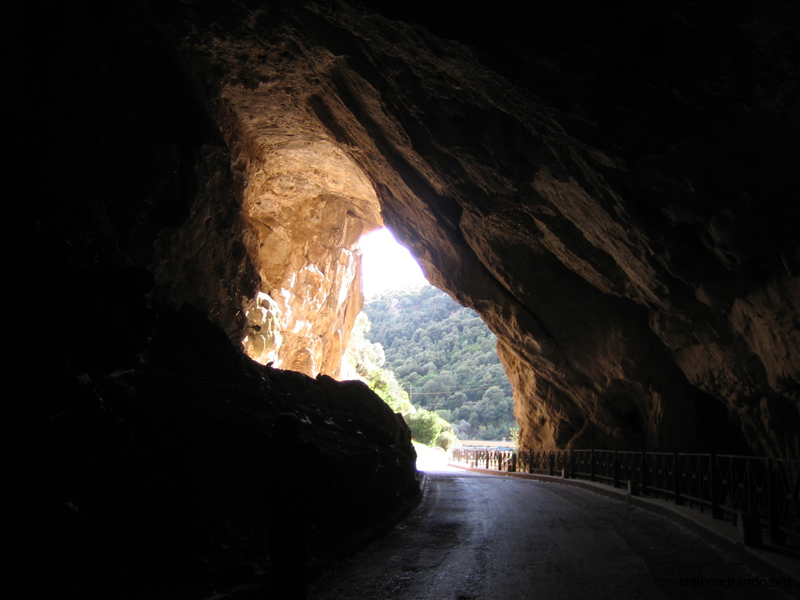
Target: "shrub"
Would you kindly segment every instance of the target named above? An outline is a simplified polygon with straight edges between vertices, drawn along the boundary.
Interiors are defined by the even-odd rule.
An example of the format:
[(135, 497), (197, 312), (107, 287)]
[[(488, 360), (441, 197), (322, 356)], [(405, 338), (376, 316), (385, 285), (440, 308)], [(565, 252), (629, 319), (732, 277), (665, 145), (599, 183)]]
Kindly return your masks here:
[(452, 447), (458, 443), (458, 439), (455, 434), (452, 430), (443, 430), (439, 435), (436, 440), (436, 445), (444, 449), (444, 450), (448, 450)]
[(430, 446), (433, 445), (446, 426), (450, 426), (434, 412), (423, 409), (420, 409), (415, 412), (404, 417), (412, 433), (412, 438), (420, 443)]

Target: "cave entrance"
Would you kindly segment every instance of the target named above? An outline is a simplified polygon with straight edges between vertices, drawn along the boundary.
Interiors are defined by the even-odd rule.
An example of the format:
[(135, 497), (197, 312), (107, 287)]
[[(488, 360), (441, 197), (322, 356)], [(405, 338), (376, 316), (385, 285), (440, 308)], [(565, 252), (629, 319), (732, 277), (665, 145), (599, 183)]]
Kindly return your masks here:
[[(480, 415), (498, 411), (487, 407), (494, 402), (513, 420), (512, 390), (497, 356), (495, 339), (478, 315), (470, 310), (471, 324), (455, 324), (473, 334), (470, 351), (482, 355), (459, 369), (449, 368), (446, 360), (461, 349), (453, 332), (443, 330), (468, 311), (445, 294), (426, 284), (419, 268), (405, 249), (399, 250), (393, 239), (394, 250), (375, 254), (368, 249), (375, 240), (389, 243), (390, 233), (378, 232), (374, 238), (364, 236), (385, 226), (380, 203), (373, 182), (347, 149), (337, 142), (310, 112), (299, 111), (295, 104), (281, 104), (282, 110), (263, 111), (262, 101), (254, 102), (249, 91), (234, 85), (225, 94), (236, 115), (235, 135), (246, 141), (233, 145), (235, 169), (240, 181), (242, 215), (245, 227), (243, 241), (259, 276), (256, 293), (241, 303), (247, 319), (243, 350), (256, 361), (315, 377), (321, 373), (342, 380), (342, 360), (355, 322), (364, 305), (362, 290), (362, 246), (367, 247), (366, 269), (375, 260), (377, 275), (368, 277), (366, 292), (371, 299), (373, 286), (396, 287), (403, 272), (427, 288), (417, 317), (426, 316), (409, 334), (409, 342), (425, 360), (415, 373), (403, 363), (397, 386), (406, 385), (410, 403), (441, 412), (452, 422), (472, 424), (460, 431), (461, 437), (510, 438), (510, 429), (495, 418), (490, 433)], [(398, 266), (391, 254), (405, 253), (406, 266)], [(394, 351), (393, 340), (382, 342), (390, 358)], [(448, 348), (433, 348), (446, 342)]]
[(446, 294), (428, 283), (419, 265), (408, 250), (397, 242), (389, 230), (384, 228), (365, 235), (360, 242), (365, 306), (356, 319), (342, 363), (341, 375), (342, 379), (363, 379), (396, 411), (402, 413), (418, 440), (432, 446), (450, 447), (456, 440), (503, 441), (511, 442), (516, 425), (511, 386), (497, 354), (495, 337), (476, 312), (458, 304)]

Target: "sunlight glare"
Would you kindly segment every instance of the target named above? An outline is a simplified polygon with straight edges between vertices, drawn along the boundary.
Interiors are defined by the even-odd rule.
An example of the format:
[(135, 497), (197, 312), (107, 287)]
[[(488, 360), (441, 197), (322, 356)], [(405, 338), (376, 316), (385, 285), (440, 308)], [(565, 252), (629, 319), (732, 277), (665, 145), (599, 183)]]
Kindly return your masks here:
[(397, 242), (390, 231), (386, 228), (381, 228), (362, 237), (360, 243), (362, 254), (363, 289), (365, 298), (369, 299), (386, 291), (421, 287), (428, 284), (419, 265), (408, 250)]

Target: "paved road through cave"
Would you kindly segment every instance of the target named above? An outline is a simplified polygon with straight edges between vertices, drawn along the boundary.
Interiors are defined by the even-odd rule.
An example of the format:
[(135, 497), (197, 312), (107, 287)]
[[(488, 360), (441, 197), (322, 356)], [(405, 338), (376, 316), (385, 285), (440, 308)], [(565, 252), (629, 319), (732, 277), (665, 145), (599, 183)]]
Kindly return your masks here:
[(429, 470), (425, 497), (416, 511), (384, 537), (340, 565), (318, 576), (311, 584), (311, 600), (479, 600), (572, 599), (713, 599), (740, 600), (796, 598), (797, 589), (689, 588), (680, 581), (695, 578), (734, 579), (763, 577), (677, 524), (661, 516), (582, 489), (551, 483), (471, 473), (448, 467)]

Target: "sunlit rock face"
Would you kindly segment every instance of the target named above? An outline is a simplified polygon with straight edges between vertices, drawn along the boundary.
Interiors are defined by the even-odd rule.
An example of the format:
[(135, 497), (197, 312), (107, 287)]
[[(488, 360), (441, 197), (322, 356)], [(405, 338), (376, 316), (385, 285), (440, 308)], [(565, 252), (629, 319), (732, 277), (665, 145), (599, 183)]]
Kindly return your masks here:
[(270, 303), (275, 333), (266, 344), (257, 324), (249, 316), (244, 348), (257, 360), (314, 376), (319, 373), (337, 375), (341, 357), (353, 322), (362, 305), (358, 238), (381, 223), (377, 196), (363, 173), (339, 146), (331, 141), (326, 129), (286, 89), (308, 95), (309, 82), (289, 68), (265, 61), (263, 51), (245, 40), (234, 47), (215, 39), (208, 48), (217, 69), (233, 71), (252, 61), (259, 66), (252, 75), (255, 81), (275, 81), (277, 85), (222, 85), (218, 119), (231, 152), (236, 194), (239, 199), (244, 223), (242, 240), (259, 275), (257, 290), (271, 300), (248, 298), (249, 304)]
[[(798, 139), (796, 46), (797, 8), (787, 1), (744, 6), (721, 17), (711, 10), (653, 2), (612, 13), (576, 2), (531, 6), (520, 14), (502, 2), (488, 13), (475, 3), (462, 3), (437, 11), (412, 4), (371, 3), (368, 11), (345, 2), (308, 3), (287, 9), (188, 13), (171, 22), (181, 36), (181, 53), (204, 87), (231, 149), (249, 227), (261, 235), (248, 245), (269, 283), (261, 286), (278, 303), (283, 289), (303, 299), (302, 286), (318, 287), (334, 263), (296, 260), (289, 226), (313, 215), (336, 224), (336, 232), (304, 245), (301, 255), (332, 254), (358, 236), (350, 216), (376, 222), (370, 187), (377, 196), (385, 223), (414, 251), (431, 281), (480, 313), (498, 336), (500, 354), (514, 385), (522, 443), (529, 448), (595, 447), (679, 449), (739, 448), (744, 437), (755, 452), (800, 457), (800, 355), (797, 196)], [(318, 369), (311, 342), (299, 342), (307, 350), (287, 352), (283, 361), (301, 370)], [(332, 170), (312, 178), (292, 165), (307, 155)], [(352, 215), (322, 216), (329, 194), (353, 206)], [(297, 324), (328, 301), (309, 297)], [(317, 336), (296, 325), (299, 340)], [(349, 173), (353, 187), (329, 173)]]
[(267, 294), (259, 292), (253, 300), (244, 305), (244, 310), (247, 320), (247, 334), (242, 341), (245, 352), (254, 360), (262, 364), (275, 363), (278, 359), (278, 349), (282, 346), (281, 323), (281, 314), (279, 305)]
[[(323, 373), (336, 376), (353, 322), (362, 306), (360, 259), (357, 243), (362, 234), (381, 224), (377, 196), (360, 168), (332, 141), (317, 119), (285, 92), (287, 82), (267, 63), (263, 68), (263, 80), (280, 80), (280, 85), (264, 85), (250, 91), (237, 85), (224, 87), (221, 102), (230, 117), (225, 122), (231, 126), (225, 132), (234, 151), (234, 171), (238, 173), (244, 218), (247, 224), (246, 243), (261, 276), (259, 288), (270, 297), (275, 306), (279, 338), (275, 338), (274, 365), (313, 376)], [(249, 327), (248, 338), (260, 333)], [(298, 91), (306, 87), (301, 79), (296, 85)]]
[[(286, 60), (262, 47), (256, 38), (225, 39), (194, 30), (186, 57), (195, 75), (210, 79), (197, 82), (214, 92), (207, 100), (214, 106), (211, 115), (226, 143), (224, 156), (227, 161), (211, 184), (227, 184), (227, 189), (215, 191), (216, 200), (231, 196), (237, 219), (226, 218), (202, 197), (192, 208), (192, 217), (164, 239), (157, 280), (169, 291), (172, 302), (189, 301), (204, 308), (235, 339), (242, 339), (246, 351), (257, 361), (315, 376), (320, 373), (336, 376), (352, 325), (364, 301), (361, 292), (359, 237), (382, 224), (378, 198), (366, 174), (331, 135), (305, 100), (320, 92), (320, 80), (313, 76), (313, 66), (298, 69), (295, 59)], [(204, 272), (194, 264), (199, 261), (225, 263)], [(265, 310), (270, 316), (268, 336), (260, 331)], [(226, 239), (217, 240), (220, 220), (227, 224)], [(246, 286), (225, 271), (248, 275)], [(231, 255), (226, 246), (235, 242), (238, 255)]]

